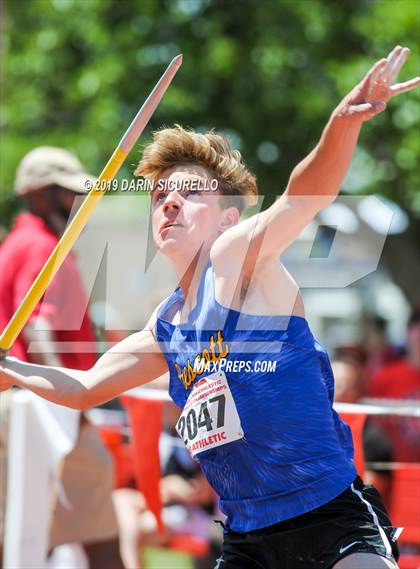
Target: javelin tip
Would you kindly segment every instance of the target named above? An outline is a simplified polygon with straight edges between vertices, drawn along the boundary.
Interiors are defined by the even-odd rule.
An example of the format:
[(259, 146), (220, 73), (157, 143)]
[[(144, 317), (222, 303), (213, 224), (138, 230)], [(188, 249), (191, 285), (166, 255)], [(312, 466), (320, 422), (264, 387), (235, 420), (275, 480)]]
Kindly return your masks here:
[(178, 68), (182, 63), (183, 59), (183, 54), (180, 54), (176, 56), (172, 59), (171, 65), (176, 63)]

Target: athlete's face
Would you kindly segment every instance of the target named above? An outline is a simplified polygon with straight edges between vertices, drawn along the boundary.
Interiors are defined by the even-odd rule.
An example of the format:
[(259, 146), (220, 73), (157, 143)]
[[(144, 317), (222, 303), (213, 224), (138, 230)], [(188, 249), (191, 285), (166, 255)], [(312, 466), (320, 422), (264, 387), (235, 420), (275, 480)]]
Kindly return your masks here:
[(205, 167), (193, 164), (186, 164), (173, 167), (163, 172), (156, 184), (152, 194), (152, 216), (153, 236), (158, 249), (167, 256), (175, 258), (179, 256), (192, 260), (199, 251), (208, 251), (220, 233), (224, 231), (226, 226), (226, 210), (222, 210), (220, 203), (220, 194), (218, 189), (210, 189), (217, 184), (211, 174)]

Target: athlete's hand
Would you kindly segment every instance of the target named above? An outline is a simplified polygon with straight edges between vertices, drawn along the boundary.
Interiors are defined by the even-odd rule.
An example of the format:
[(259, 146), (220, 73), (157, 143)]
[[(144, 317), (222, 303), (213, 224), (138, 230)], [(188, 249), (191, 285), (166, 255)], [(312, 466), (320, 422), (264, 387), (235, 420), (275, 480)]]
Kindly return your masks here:
[(410, 54), (410, 50), (406, 47), (396, 46), (390, 53), (386, 59), (384, 58), (376, 62), (367, 73), (361, 81), (343, 100), (334, 111), (333, 116), (344, 118), (352, 122), (359, 123), (369, 120), (374, 116), (385, 110), (387, 102), (390, 98), (402, 93), (410, 90), (420, 85), (420, 76), (401, 83), (392, 84), (397, 77), (400, 70)]

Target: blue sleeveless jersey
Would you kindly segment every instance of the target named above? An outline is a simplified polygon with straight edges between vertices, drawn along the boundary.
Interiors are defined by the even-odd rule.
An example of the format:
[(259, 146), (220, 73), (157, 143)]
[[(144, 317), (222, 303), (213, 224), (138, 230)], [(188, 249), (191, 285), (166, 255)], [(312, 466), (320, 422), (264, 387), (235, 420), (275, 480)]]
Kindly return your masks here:
[[(239, 416), (244, 436), (240, 439), (197, 454), (202, 471), (220, 498), (220, 507), (227, 517), (227, 524), (233, 531), (244, 532), (259, 529), (313, 510), (336, 497), (352, 483), (356, 475), (353, 459), (353, 447), (350, 429), (333, 409), (334, 379), (327, 353), (314, 338), (305, 319), (297, 316), (254, 316), (223, 307), (215, 298), (212, 266), (208, 265), (202, 276), (197, 295), (197, 302), (186, 323), (172, 326), (171, 321), (184, 302), (183, 292), (179, 287), (161, 307), (157, 314), (156, 335), (170, 371), (170, 395), (177, 406), (183, 408), (194, 385), (209, 373), (205, 371), (201, 374), (193, 371), (193, 363), (198, 355), (215, 353), (215, 340), (219, 339), (219, 352), (222, 344), (226, 353), (225, 372)], [(271, 370), (267, 371), (267, 362), (271, 362)]]

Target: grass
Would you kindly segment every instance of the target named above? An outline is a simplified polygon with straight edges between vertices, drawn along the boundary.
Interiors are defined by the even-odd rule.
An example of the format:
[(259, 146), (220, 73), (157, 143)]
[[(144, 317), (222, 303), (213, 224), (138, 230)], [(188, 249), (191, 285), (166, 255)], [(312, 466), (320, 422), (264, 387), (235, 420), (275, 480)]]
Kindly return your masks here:
[(194, 567), (192, 556), (181, 552), (160, 548), (156, 548), (146, 547), (143, 552), (143, 565), (144, 569), (193, 569)]

